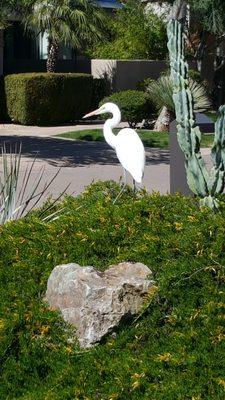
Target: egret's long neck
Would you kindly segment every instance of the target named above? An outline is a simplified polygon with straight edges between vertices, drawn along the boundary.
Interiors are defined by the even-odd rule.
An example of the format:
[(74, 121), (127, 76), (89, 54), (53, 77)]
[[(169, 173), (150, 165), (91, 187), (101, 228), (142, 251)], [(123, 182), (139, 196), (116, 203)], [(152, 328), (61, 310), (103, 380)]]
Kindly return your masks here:
[(116, 142), (116, 136), (113, 132), (112, 129), (116, 127), (121, 121), (121, 114), (119, 109), (113, 112), (113, 116), (112, 118), (107, 120), (104, 125), (103, 131), (106, 142), (112, 147), (115, 148)]

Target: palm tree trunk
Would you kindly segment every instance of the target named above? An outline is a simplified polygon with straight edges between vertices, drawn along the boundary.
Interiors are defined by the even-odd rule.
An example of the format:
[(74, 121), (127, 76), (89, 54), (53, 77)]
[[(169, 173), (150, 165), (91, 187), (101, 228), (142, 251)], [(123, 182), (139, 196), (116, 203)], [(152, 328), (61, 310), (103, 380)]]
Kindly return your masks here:
[(48, 45), (48, 54), (46, 63), (47, 71), (48, 72), (52, 73), (55, 72), (57, 60), (58, 59), (59, 47), (58, 43), (55, 41), (49, 38)]
[(170, 16), (169, 14), (169, 19), (183, 20), (186, 18), (187, 8), (187, 1), (185, 0), (175, 0), (171, 9)]
[(155, 123), (154, 128), (155, 131), (169, 131), (169, 126), (171, 122), (175, 119), (175, 117), (174, 113), (170, 111), (167, 107), (164, 106), (161, 111)]

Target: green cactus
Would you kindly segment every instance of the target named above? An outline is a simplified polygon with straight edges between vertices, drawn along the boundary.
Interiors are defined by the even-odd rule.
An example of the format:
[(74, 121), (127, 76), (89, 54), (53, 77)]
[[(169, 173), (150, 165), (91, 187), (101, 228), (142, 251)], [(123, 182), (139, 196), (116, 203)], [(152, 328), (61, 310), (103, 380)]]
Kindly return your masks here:
[(213, 209), (218, 207), (218, 202), (215, 196), (223, 192), (225, 184), (225, 106), (220, 107), (218, 119), (215, 126), (215, 136), (211, 154), (213, 162), (213, 167), (211, 172), (207, 171), (200, 149), (201, 135), (200, 129), (196, 124), (195, 116), (193, 110), (193, 100), (192, 95), (188, 87), (188, 65), (185, 60), (184, 49), (184, 21), (183, 14), (180, 18), (177, 16), (171, 18), (167, 23), (168, 45), (170, 58), (171, 76), (173, 84), (173, 98), (175, 106), (177, 125), (177, 133), (179, 145), (185, 156), (185, 165), (187, 177), (187, 182), (192, 192), (201, 198), (200, 202), (200, 206), (207, 206)]

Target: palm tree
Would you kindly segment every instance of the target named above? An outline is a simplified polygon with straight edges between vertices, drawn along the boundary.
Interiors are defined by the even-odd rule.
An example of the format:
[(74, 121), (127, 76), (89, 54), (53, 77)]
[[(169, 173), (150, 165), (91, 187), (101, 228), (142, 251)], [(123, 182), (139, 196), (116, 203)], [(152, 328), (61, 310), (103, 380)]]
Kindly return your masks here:
[(24, 18), (25, 27), (33, 29), (39, 33), (46, 33), (48, 38), (47, 72), (55, 72), (55, 69), (58, 56), (59, 46), (60, 43), (68, 44), (77, 49), (82, 48), (83, 45), (97, 40), (101, 37), (101, 32), (104, 25), (104, 14), (102, 10), (94, 1), (84, 0), (36, 0), (30, 12)]
[(7, 18), (8, 18), (7, 11), (7, 10), (5, 6), (1, 1), (0, 3), (0, 30), (4, 30), (9, 24)]

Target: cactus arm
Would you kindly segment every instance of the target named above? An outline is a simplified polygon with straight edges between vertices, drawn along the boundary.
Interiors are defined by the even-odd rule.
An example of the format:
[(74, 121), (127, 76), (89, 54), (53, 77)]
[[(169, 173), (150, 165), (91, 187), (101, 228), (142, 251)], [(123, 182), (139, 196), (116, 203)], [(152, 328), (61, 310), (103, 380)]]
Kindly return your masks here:
[(225, 185), (225, 107), (224, 105), (219, 108), (219, 116), (215, 124), (215, 133), (213, 145), (211, 152), (211, 156), (213, 163), (213, 167), (210, 176), (210, 191), (212, 195), (223, 192)]
[[(169, 41), (168, 42), (168, 47), (170, 55), (171, 77), (174, 89), (173, 96), (175, 107), (176, 117), (178, 125), (178, 140), (181, 148), (187, 157), (196, 146), (196, 138), (191, 129), (194, 125), (194, 119), (192, 103), (192, 96), (188, 86), (188, 66), (184, 59), (183, 24), (176, 20), (170, 20), (167, 27)], [(199, 141), (201, 137), (201, 135), (199, 131)]]
[(187, 176), (187, 181), (190, 188), (194, 194), (204, 197), (209, 195), (208, 185), (209, 175), (200, 151), (201, 131), (195, 124), (195, 118), (193, 110), (193, 100), (192, 95), (188, 86), (188, 66), (184, 58), (184, 23), (175, 19), (170, 19), (167, 25), (168, 41), (168, 46), (170, 57), (171, 76), (174, 92), (173, 97), (175, 108), (177, 123), (177, 131), (178, 141), (185, 158), (185, 165)]
[(210, 173), (207, 170), (200, 151), (201, 135), (200, 129), (196, 124), (195, 116), (193, 110), (193, 98), (188, 85), (188, 66), (185, 60), (184, 53), (184, 27), (186, 4), (185, 0), (175, 0), (167, 26), (169, 56), (170, 56), (171, 77), (173, 88), (173, 97), (175, 108), (177, 124), (177, 136), (180, 147), (184, 154), (187, 179), (188, 184), (193, 193), (200, 197), (200, 206), (207, 206), (213, 209), (219, 208), (219, 203), (215, 196), (217, 194), (222, 193), (225, 187), (225, 105), (219, 108), (219, 117), (215, 125), (215, 132), (214, 141), (211, 153), (213, 163), (213, 167)]

